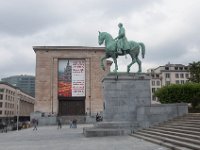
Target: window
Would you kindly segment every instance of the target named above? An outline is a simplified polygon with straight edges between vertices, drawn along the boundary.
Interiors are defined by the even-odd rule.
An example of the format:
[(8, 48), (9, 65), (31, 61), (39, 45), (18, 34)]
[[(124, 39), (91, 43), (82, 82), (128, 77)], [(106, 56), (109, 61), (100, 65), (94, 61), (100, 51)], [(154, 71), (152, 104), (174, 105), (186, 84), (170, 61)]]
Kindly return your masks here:
[(155, 81), (152, 81), (152, 85), (154, 86), (155, 85)]
[(184, 80), (181, 80), (181, 84), (184, 84)]
[(179, 74), (177, 72), (175, 75), (175, 78), (179, 78)]
[(160, 86), (160, 81), (156, 81), (156, 85), (159, 86)]
[(0, 108), (2, 108), (3, 104), (4, 103), (0, 102)]
[(156, 77), (159, 78), (159, 74), (156, 74)]
[(185, 75), (186, 78), (189, 78), (189, 74), (187, 72)]
[(176, 84), (179, 84), (179, 80), (176, 80)]
[(2, 88), (0, 88), (0, 92), (4, 92), (4, 89)]
[(184, 78), (184, 74), (182, 72), (180, 75), (180, 78)]
[(155, 88), (152, 88), (152, 93), (155, 93)]
[(0, 100), (3, 100), (3, 94), (0, 94)]
[(168, 73), (166, 73), (165, 76), (166, 78), (170, 78), (170, 74)]
[(0, 110), (0, 115), (2, 115), (2, 110)]
[(169, 70), (169, 67), (165, 67), (165, 70)]

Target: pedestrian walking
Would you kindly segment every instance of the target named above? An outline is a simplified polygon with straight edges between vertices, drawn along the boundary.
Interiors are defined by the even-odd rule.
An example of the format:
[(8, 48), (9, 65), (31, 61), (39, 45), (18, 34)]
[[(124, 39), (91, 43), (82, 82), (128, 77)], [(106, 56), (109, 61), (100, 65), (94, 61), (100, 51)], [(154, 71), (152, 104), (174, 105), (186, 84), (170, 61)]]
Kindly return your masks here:
[(61, 118), (59, 117), (57, 117), (57, 125), (58, 125), (57, 129), (61, 129), (62, 127)]
[(73, 125), (72, 120), (69, 120), (70, 129), (71, 128), (73, 128)]
[(38, 120), (34, 118), (32, 119), (33, 131), (37, 130), (38, 122)]

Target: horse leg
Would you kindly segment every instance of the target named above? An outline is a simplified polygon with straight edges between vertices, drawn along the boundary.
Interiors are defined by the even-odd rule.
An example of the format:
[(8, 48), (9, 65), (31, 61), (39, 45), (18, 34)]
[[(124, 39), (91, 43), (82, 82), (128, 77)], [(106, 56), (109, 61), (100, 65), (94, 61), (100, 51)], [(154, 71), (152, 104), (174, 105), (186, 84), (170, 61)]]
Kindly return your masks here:
[(114, 56), (112, 57), (115, 65), (115, 70), (114, 68), (113, 72), (117, 72), (118, 69), (117, 60), (116, 56)]
[(127, 67), (127, 73), (131, 72), (130, 71), (131, 66), (136, 62), (134, 55), (135, 54), (130, 53), (129, 55), (131, 56), (132, 61)]
[(105, 67), (103, 61), (108, 57), (105, 56), (101, 58), (101, 67), (104, 71), (105, 69)]
[(139, 67), (138, 72), (139, 73), (143, 72), (142, 71), (141, 66), (141, 62), (138, 57), (136, 57), (136, 61), (138, 64), (138, 69)]
[(127, 73), (131, 72), (130, 71), (131, 66), (136, 62), (134, 58), (133, 58), (131, 63), (127, 66)]

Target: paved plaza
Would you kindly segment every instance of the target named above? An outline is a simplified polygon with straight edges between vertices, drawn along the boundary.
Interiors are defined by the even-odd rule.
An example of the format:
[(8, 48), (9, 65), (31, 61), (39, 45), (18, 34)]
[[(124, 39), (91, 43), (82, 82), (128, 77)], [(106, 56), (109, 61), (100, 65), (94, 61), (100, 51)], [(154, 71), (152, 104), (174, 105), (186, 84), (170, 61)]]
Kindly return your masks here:
[(65, 124), (61, 130), (57, 130), (57, 126), (46, 126), (38, 127), (38, 131), (33, 131), (32, 128), (22, 130), (18, 131), (13, 131), (6, 133), (0, 133), (0, 150), (168, 150), (168, 149), (159, 145), (153, 144), (149, 142), (129, 136), (120, 136), (100, 137), (96, 137), (88, 138), (84, 137), (83, 132), (83, 127), (90, 126), (92, 125), (78, 125), (77, 129), (71, 129)]

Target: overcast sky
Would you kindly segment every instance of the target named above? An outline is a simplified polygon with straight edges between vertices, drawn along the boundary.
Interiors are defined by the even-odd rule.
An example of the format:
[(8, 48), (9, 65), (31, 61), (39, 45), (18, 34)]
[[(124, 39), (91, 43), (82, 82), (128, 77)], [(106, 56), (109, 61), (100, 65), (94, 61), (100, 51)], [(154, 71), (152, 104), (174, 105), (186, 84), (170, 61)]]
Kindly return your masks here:
[[(152, 68), (167, 64), (169, 62), (173, 64), (182, 64), (187, 65), (192, 62), (200, 60), (200, 0), (0, 0), (0, 78), (22, 74), (35, 75), (35, 70), (36, 58), (32, 46), (98, 46), (98, 31), (108, 32), (115, 38), (118, 33), (118, 23), (122, 22), (126, 30), (127, 39), (145, 43), (146, 48), (146, 55), (142, 65), (144, 73), (148, 68)], [(130, 58), (121, 57), (119, 60), (120, 71), (126, 71), (126, 65), (130, 62)], [(138, 65), (133, 65), (132, 71), (137, 70)]]

